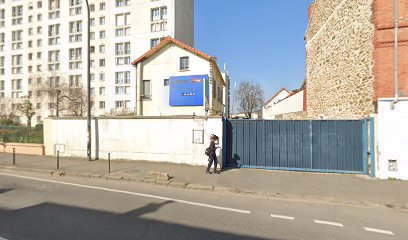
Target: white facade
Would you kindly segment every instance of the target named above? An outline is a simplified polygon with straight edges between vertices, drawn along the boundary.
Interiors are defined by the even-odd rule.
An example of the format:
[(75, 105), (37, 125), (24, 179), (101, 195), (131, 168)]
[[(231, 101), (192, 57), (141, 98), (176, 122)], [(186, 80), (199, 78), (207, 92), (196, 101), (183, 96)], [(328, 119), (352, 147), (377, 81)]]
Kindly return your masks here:
[(378, 104), (378, 115), (376, 123), (376, 137), (377, 147), (376, 156), (378, 160), (377, 170), (376, 176), (382, 179), (389, 179), (387, 178), (395, 179), (408, 180), (408, 145), (407, 147), (408, 139), (408, 98), (401, 98), (397, 103), (393, 103), (394, 99), (379, 99)]
[[(92, 156), (105, 160), (110, 152), (112, 159), (120, 159), (180, 163), (204, 166), (208, 164), (208, 158), (204, 153), (210, 142), (210, 137), (213, 133), (220, 137), (219, 142), (220, 149), (217, 150), (217, 154), (220, 164), (222, 163), (222, 150), (223, 122), (221, 117), (204, 119), (205, 118), (157, 118), (124, 119), (112, 118), (103, 118), (96, 120), (92, 120), (92, 127), (93, 131), (92, 142)], [(61, 156), (74, 157), (87, 157), (87, 130), (86, 132), (87, 124), (86, 119), (65, 119), (63, 118), (53, 119), (48, 118), (44, 120), (44, 143), (46, 151), (46, 155), (55, 155), (58, 150)], [(76, 128), (76, 132), (71, 130)]]
[[(223, 78), (214, 60), (210, 60), (196, 53), (199, 52), (194, 49), (195, 52), (187, 50), (176, 44), (170, 39), (166, 40), (168, 43), (159, 49), (145, 60), (137, 63), (136, 69), (138, 78), (136, 87), (138, 93), (136, 111), (138, 116), (180, 116), (184, 115), (193, 116), (222, 116), (224, 111), (224, 96), (223, 92), (225, 86)], [(204, 106), (171, 106), (169, 105), (171, 83), (168, 82), (171, 77), (190, 76), (195, 76), (198, 75), (206, 75), (209, 77), (208, 86), (203, 88)], [(144, 97), (143, 85), (147, 80), (149, 83), (150, 95), (148, 98)], [(180, 64), (181, 58), (188, 58), (188, 69), (181, 70)], [(204, 97), (208, 94), (208, 98)], [(164, 81), (167, 81), (167, 86)]]
[[(60, 81), (74, 82), (77, 80), (86, 86), (87, 53), (87, 18), (85, 0), (49, 0), (45, 1), (5, 0), (0, 2), (0, 95), (3, 104), (15, 103), (12, 110), (16, 113), (20, 97), (30, 95), (33, 103), (37, 110), (37, 115), (33, 120), (34, 124), (43, 117), (56, 113), (54, 107), (36, 99), (36, 92), (31, 92), (29, 82), (34, 83), (40, 78), (48, 81), (50, 76), (58, 76)], [(135, 72), (130, 63), (131, 59), (137, 58), (166, 36), (171, 36), (192, 46), (194, 45), (194, 0), (90, 0), (91, 8), (91, 70), (92, 88), (94, 103), (94, 114), (99, 115), (109, 114), (114, 110), (127, 108), (133, 111), (135, 105), (136, 93)]]
[(285, 89), (282, 89), (274, 96), (264, 105), (262, 109), (263, 113), (263, 119), (267, 119), (267, 120), (271, 119), (275, 119), (275, 116), (277, 113), (275, 105), (280, 101), (289, 96), (290, 92)]
[(304, 90), (303, 90), (287, 97), (275, 104), (272, 111), (273, 116), (284, 114), (292, 113), (301, 112), (303, 111), (304, 103)]

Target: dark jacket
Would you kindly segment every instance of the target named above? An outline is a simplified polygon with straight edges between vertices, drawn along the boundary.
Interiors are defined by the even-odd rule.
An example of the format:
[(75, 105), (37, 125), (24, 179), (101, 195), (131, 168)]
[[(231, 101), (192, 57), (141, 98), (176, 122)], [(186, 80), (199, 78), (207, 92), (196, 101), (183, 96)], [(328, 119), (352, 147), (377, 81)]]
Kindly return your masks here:
[(217, 149), (215, 145), (215, 142), (212, 140), (210, 143), (210, 156), (216, 155), (216, 149)]

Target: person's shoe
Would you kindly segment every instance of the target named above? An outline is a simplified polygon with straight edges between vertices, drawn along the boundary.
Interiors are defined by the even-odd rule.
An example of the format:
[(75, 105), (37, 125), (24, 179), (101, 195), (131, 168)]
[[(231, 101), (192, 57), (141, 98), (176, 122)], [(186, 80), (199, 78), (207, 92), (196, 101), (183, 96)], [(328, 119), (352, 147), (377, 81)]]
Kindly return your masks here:
[(211, 172), (207, 170), (206, 173), (209, 174), (213, 174)]

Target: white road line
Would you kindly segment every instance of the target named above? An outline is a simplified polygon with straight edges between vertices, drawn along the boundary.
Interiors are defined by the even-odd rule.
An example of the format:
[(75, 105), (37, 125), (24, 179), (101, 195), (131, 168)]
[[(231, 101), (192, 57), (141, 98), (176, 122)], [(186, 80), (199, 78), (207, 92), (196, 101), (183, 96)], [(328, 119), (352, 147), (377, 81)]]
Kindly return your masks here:
[(393, 232), (379, 229), (372, 228), (366, 227), (364, 227), (365, 230), (369, 232), (373, 232), (389, 235), (394, 235), (394, 233)]
[(6, 176), (26, 179), (44, 182), (53, 183), (71, 186), (84, 188), (111, 192), (125, 194), (142, 197), (149, 198), (157, 199), (167, 201), (171, 201), (188, 205), (198, 206), (202, 207), (215, 209), (234, 212), (246, 214), (250, 214), (250, 211), (231, 208), (212, 205), (202, 203), (194, 202), (183, 200), (178, 199), (159, 196), (141, 193), (126, 191), (106, 188), (102, 187), (98, 187), (87, 185), (71, 183), (45, 179), (17, 175), (4, 173), (0, 173), (0, 175)]
[(295, 218), (293, 217), (288, 216), (280, 215), (271, 214), (270, 216), (273, 218), (283, 219), (288, 220), (295, 220)]
[(343, 227), (343, 224), (335, 222), (326, 221), (318, 220), (314, 220), (314, 222), (318, 224), (329, 225), (341, 227)]

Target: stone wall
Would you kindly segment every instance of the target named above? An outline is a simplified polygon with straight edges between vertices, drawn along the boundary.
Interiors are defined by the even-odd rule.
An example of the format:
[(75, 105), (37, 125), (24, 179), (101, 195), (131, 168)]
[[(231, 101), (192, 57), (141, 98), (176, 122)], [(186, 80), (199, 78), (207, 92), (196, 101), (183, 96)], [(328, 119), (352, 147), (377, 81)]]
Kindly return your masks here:
[(373, 96), (373, 64), (373, 43), (374, 27), (371, 20), (372, 14), (373, 0), (346, 0), (336, 1), (317, 1), (310, 25), (307, 34), (306, 57), (307, 73), (307, 118), (312, 119), (359, 119), (367, 117), (374, 111)]
[(301, 112), (297, 112), (284, 114), (276, 115), (276, 120), (303, 120), (307, 119), (307, 112), (303, 111)]

